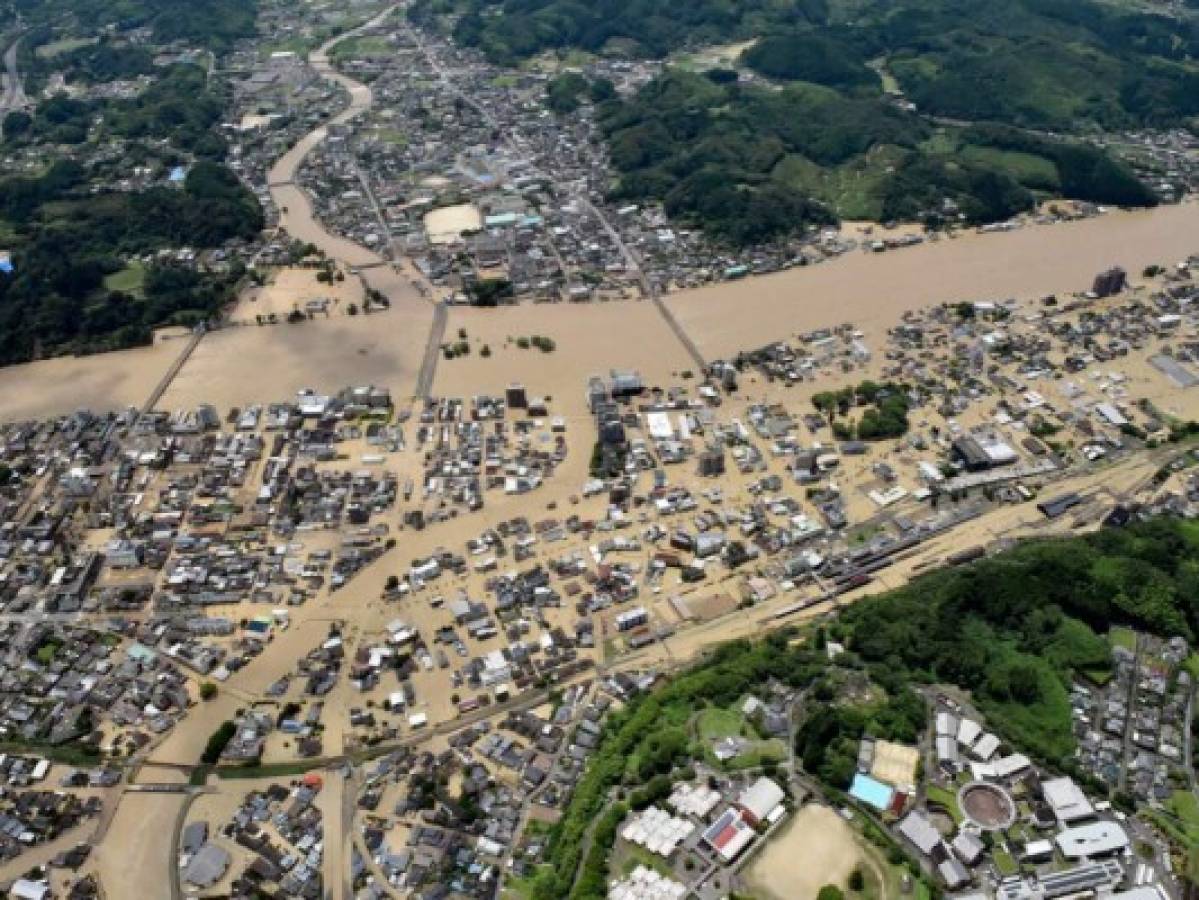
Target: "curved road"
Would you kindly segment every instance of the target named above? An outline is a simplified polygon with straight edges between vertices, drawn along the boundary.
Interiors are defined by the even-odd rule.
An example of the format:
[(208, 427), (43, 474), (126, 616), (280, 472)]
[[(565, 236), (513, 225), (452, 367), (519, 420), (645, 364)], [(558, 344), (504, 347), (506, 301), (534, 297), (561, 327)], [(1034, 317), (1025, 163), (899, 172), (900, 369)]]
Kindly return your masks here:
[(0, 91), (0, 118), (11, 111), (22, 109), (29, 104), (29, 99), (25, 93), (23, 83), (18, 70), (17, 58), (22, 35), (18, 34), (6, 51), (3, 58), (4, 71), (0, 77), (2, 84)]

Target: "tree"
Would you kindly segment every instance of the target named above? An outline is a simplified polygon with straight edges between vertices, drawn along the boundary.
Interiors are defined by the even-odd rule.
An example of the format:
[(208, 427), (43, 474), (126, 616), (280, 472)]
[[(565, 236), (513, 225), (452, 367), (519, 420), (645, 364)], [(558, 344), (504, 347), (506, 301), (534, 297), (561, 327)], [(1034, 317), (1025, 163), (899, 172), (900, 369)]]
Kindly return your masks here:
[(830, 884), (822, 887), (817, 894), (817, 900), (844, 900), (844, 895), (840, 888), (835, 885)]
[(236, 734), (236, 724), (230, 720), (225, 720), (210, 737), (201, 756), (202, 762), (208, 765), (213, 765), (218, 762), (225, 748)]
[(865, 883), (864, 876), (860, 868), (855, 868), (851, 873), (848, 880), (848, 886), (851, 891), (860, 892), (864, 889)]
[(33, 125), (33, 118), (27, 113), (19, 110), (8, 113), (3, 120), (2, 129), (4, 140), (13, 140), (28, 133)]
[(200, 696), (203, 701), (208, 701), (216, 697), (218, 692), (217, 685), (210, 681), (206, 681), (200, 684), (199, 690)]

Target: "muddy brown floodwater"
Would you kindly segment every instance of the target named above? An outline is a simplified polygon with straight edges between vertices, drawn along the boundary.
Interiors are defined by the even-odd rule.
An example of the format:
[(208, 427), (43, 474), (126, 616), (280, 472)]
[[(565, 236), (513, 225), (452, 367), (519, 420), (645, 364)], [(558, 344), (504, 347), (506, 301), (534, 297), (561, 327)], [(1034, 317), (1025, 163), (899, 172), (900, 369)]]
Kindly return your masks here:
[(800, 331), (847, 322), (871, 329), (896, 325), (903, 312), (944, 302), (1034, 297), (1089, 289), (1095, 273), (1113, 265), (1122, 265), (1134, 278), (1150, 263), (1170, 265), (1199, 250), (1199, 201), (1142, 211), (1118, 212), (1080, 221), (1050, 225), (1032, 225), (1007, 233), (965, 236), (879, 254), (858, 251), (825, 264), (675, 293), (665, 301), (708, 359), (763, 345)]

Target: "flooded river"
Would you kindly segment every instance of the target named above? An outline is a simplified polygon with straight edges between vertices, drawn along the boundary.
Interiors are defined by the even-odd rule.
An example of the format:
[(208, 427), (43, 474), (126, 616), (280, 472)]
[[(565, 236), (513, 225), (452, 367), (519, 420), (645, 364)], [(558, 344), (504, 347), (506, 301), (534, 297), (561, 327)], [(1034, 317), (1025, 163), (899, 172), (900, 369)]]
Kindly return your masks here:
[(894, 325), (905, 311), (945, 302), (1037, 297), (1090, 289), (1094, 274), (1113, 265), (1124, 266), (1134, 281), (1148, 264), (1170, 265), (1199, 250), (1199, 201), (1141, 211), (1113, 212), (1091, 219), (1051, 225), (1030, 225), (1012, 232), (981, 235), (973, 234), (879, 254), (857, 251), (821, 265), (679, 292), (667, 298), (667, 304), (709, 360), (814, 328), (850, 322), (870, 331)]
[[(367, 111), (374, 101), (370, 87), (337, 72), (330, 63), (328, 53), (334, 45), (358, 35), (378, 25), (394, 12), (394, 6), (357, 28), (331, 39), (309, 55), (309, 62), (322, 78), (338, 85), (349, 93), (350, 104), (324, 125), (307, 134), (274, 163), (267, 176), (272, 199), (279, 211), (279, 225), (293, 238), (314, 245), (328, 256), (350, 267), (363, 268), (362, 275), (369, 286), (384, 293), (394, 306), (405, 305), (417, 308), (428, 305), (415, 284), (416, 274), (413, 269), (401, 266), (398, 270), (378, 254), (357, 243), (330, 231), (316, 216), (310, 199), (294, 179), (308, 155), (327, 138), (329, 127), (349, 123)], [(433, 312), (429, 309), (428, 314), (431, 322)]]
[[(1145, 211), (1120, 212), (1073, 223), (1031, 226), (1004, 234), (970, 235), (881, 254), (856, 252), (822, 265), (675, 293), (665, 301), (707, 359), (724, 356), (815, 328), (849, 321), (874, 334), (896, 323), (905, 311), (951, 301), (1037, 297), (1088, 289), (1097, 271), (1119, 264), (1135, 279), (1149, 263), (1168, 265), (1199, 251), (1199, 201)], [(286, 232), (317, 247), (346, 266), (359, 267), (367, 284), (391, 298), (392, 312), (368, 319), (342, 319), (297, 327), (249, 328), (207, 338), (166, 395), (163, 408), (209, 400), (220, 406), (285, 399), (301, 385), (328, 389), (368, 381), (386, 384), (400, 397), (412, 394), (434, 308), (417, 287), (413, 268), (395, 266), (370, 250), (327, 230), (294, 179), (306, 156), (326, 138), (328, 124), (348, 123), (369, 109), (373, 101), (370, 88), (332, 70), (327, 53), (333, 45), (383, 20), (390, 10), (363, 26), (324, 45), (309, 57), (322, 76), (345, 87), (351, 104), (324, 126), (308, 134), (277, 161), (268, 178)], [(675, 353), (677, 340), (664, 329), (658, 335), (642, 318), (647, 311), (630, 304), (595, 310), (531, 307), (474, 312), (488, 320), (458, 316), (455, 321), (491, 343), (497, 352), (488, 365), (478, 359), (438, 373), (437, 387), (460, 395), (496, 389), (505, 376), (520, 377), (547, 393), (581, 391), (585, 374), (612, 366), (637, 367), (660, 374), (688, 365), (684, 355)], [(11, 367), (0, 372), (0, 383), (11, 388), (0, 396), (0, 420), (66, 413), (83, 406), (101, 410), (141, 404), (177, 353), (177, 345), (160, 341), (154, 348)], [(511, 373), (501, 350), (513, 335), (539, 333), (551, 335), (561, 347), (555, 366), (530, 354)], [(583, 344), (604, 349), (603, 359), (578, 351)], [(627, 341), (630, 327), (645, 335), (644, 341)], [(573, 355), (575, 367), (559, 365)]]

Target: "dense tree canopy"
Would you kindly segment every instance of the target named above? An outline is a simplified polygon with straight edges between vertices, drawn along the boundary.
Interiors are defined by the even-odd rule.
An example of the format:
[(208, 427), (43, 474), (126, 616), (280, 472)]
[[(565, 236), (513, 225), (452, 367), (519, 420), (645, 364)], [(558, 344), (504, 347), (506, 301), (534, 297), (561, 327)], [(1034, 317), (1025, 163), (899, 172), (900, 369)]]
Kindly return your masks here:
[(975, 692), (989, 716), (1024, 746), (1054, 761), (1070, 752), (1073, 743), (1064, 681), (1072, 672), (1107, 669), (1109, 657), (1108, 644), (1096, 635), (1114, 624), (1129, 624), (1165, 637), (1180, 635), (1192, 640), (1199, 631), (1199, 529), (1189, 522), (1161, 519), (1124, 530), (1106, 530), (1084, 538), (1031, 542), (995, 558), (921, 578), (909, 586), (852, 607), (844, 616), (852, 649), (871, 665), (876, 677), (950, 682)]
[(835, 214), (885, 220), (960, 217), (973, 224), (1002, 220), (1034, 207), (1037, 192), (1120, 205), (1151, 205), (1154, 195), (1126, 168), (1093, 147), (1034, 137), (1016, 129), (991, 126), (940, 130), (943, 149), (932, 148), (933, 126), (875, 96), (852, 96), (809, 83), (794, 83), (781, 90), (716, 81), (697, 74), (669, 68), (630, 98), (599, 104), (599, 118), (619, 180), (613, 192), (616, 200), (661, 200), (668, 213), (705, 228), (713, 235), (739, 245), (767, 241), (833, 222)]
[(13, 251), (14, 275), (0, 275), (0, 364), (14, 363), (65, 350), (90, 350), (129, 346), (149, 341), (151, 327), (171, 323), (189, 324), (214, 314), (227, 300), (236, 276), (208, 277), (187, 268), (151, 266), (140, 297), (106, 290), (104, 277), (121, 269), (127, 256), (178, 246), (216, 247), (233, 238), (252, 238), (263, 226), (262, 214), (256, 200), (227, 168), (215, 163), (198, 162), (189, 173), (182, 189), (159, 187), (139, 192), (87, 193), (87, 172), (76, 163), (58, 162), (39, 178), (12, 178), (0, 182), (0, 219), (11, 223), (23, 239)]
[(257, 0), (122, 0), (118, 4), (108, 0), (11, 0), (11, 4), (20, 12), (24, 21), (33, 24), (60, 23), (65, 19), (72, 19), (94, 34), (111, 24), (122, 30), (140, 27), (150, 27), (155, 40), (161, 42), (180, 41), (219, 52), (227, 49), (237, 39), (253, 36), (256, 28)]

